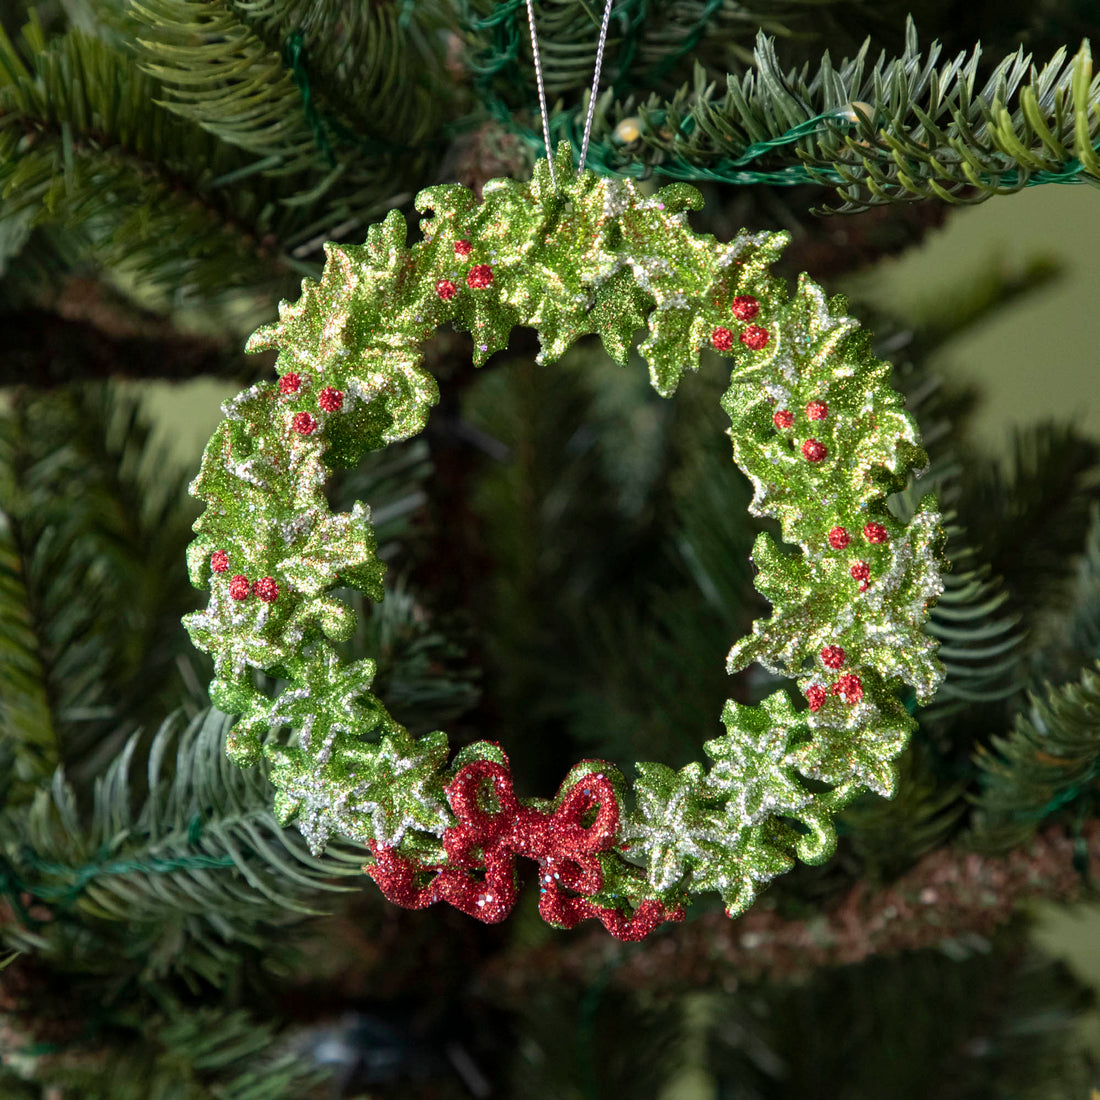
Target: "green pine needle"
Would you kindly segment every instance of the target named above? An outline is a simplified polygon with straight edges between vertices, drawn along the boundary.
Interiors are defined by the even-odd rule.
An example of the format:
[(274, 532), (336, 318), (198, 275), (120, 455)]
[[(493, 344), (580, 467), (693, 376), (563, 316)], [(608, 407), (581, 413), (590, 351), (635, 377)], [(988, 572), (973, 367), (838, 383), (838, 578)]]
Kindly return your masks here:
[(1095, 777), (1100, 773), (1100, 661), (1094, 667), (1083, 669), (1079, 680), (1048, 689), (1045, 700), (1032, 694), (1028, 711), (1018, 716), (1013, 728), (1005, 737), (995, 737), (990, 748), (979, 747), (976, 761), (983, 774), (983, 787), (978, 799), (973, 828), (973, 842), (985, 850), (1004, 851), (1021, 844), (1038, 829), (1043, 820), (1090, 791)]
[[(815, 70), (783, 70), (773, 39), (760, 32), (752, 69), (743, 76), (728, 75), (724, 92), (699, 65), (692, 85), (685, 85), (669, 101), (652, 95), (643, 105), (628, 101), (611, 109), (608, 92), (592, 157), (607, 170), (636, 174), (652, 170), (675, 179), (744, 183), (819, 183), (835, 190), (844, 211), (933, 197), (952, 203), (972, 203), (1042, 182), (1100, 182), (1100, 78), (1094, 77), (1087, 39), (1071, 58), (1062, 47), (1038, 70), (1022, 49), (1000, 61), (983, 82), (980, 78), (981, 47), (941, 63), (938, 42), (922, 52), (912, 20), (908, 21), (903, 55), (869, 62), (869, 39), (855, 57), (834, 65), (826, 53)], [(616, 141), (612, 132), (624, 118), (637, 114), (641, 129), (636, 142)]]
[[(14, 946), (22, 946), (28, 933), (47, 954), (60, 950), (68, 929), (83, 926), (99, 945), (93, 952), (108, 967), (126, 966), (151, 975), (172, 971), (197, 974), (212, 980), (241, 963), (225, 946), (235, 940), (260, 946), (282, 925), (320, 911), (316, 905), (326, 892), (349, 889), (335, 884), (332, 879), (359, 875), (366, 853), (351, 844), (332, 844), (323, 858), (312, 857), (296, 830), (280, 828), (271, 811), (273, 792), (263, 770), (244, 771), (227, 762), (224, 737), (231, 720), (214, 710), (185, 725), (178, 714), (166, 720), (148, 744), (136, 733), (95, 784), (90, 809), (83, 813), (60, 768), (27, 809), (0, 819), (0, 850), (6, 863), (8, 889), (47, 909), (53, 918), (46, 926), (4, 930)], [(120, 922), (113, 934), (108, 925)]]

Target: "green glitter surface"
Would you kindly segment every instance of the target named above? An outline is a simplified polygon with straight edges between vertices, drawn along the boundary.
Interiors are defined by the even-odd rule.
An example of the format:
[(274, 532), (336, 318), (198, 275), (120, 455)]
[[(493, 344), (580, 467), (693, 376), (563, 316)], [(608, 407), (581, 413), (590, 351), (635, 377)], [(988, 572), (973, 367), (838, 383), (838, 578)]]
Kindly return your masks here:
[[(439, 392), (421, 365), (421, 344), (443, 323), (472, 333), (475, 364), (504, 347), (515, 325), (535, 328), (548, 361), (585, 333), (598, 333), (612, 357), (624, 362), (637, 328), (649, 327), (640, 348), (657, 391), (669, 396), (705, 346), (716, 346), (731, 363), (731, 381), (722, 403), (730, 416), (733, 457), (756, 487), (750, 512), (778, 520), (787, 548), (761, 533), (754, 548), (755, 583), (774, 611), (728, 654), (731, 673), (755, 661), (796, 681), (814, 707), (797, 709), (783, 690), (753, 708), (729, 702), (721, 716), (727, 733), (705, 745), (714, 766), (639, 764), (632, 806), (625, 793), (616, 849), (599, 855), (605, 873), (600, 905), (636, 905), (647, 896), (675, 905), (690, 893), (717, 889), (732, 915), (750, 906), (759, 886), (801, 860), (821, 863), (836, 847), (830, 815), (865, 789), (892, 795), (898, 758), (915, 724), (895, 696), (906, 685), (927, 703), (944, 675), (923, 623), (941, 590), (943, 528), (930, 496), (906, 526), (886, 511), (885, 498), (926, 462), (914, 423), (846, 308), (803, 276), (793, 296), (768, 270), (788, 240), (784, 233), (741, 234), (727, 245), (690, 230), (685, 213), (702, 201), (694, 188), (677, 183), (645, 198), (632, 182), (573, 172), (571, 152), (563, 146), (555, 158), (557, 189), (543, 160), (529, 182), (490, 181), (481, 202), (458, 184), (429, 188), (417, 198), (424, 239), (410, 247), (398, 212), (371, 228), (364, 246), (328, 246), (325, 273), (248, 341), (249, 350), (276, 349), (284, 386), (263, 382), (225, 405), (226, 418), (208, 444), (192, 492), (207, 504), (187, 556), (192, 583), (211, 592), (209, 607), (184, 619), (193, 641), (215, 658), (214, 704), (242, 717), (231, 734), (229, 754), (242, 765), (257, 761), (269, 728), (288, 725), (296, 732), (290, 747), (269, 746), (281, 820), (296, 821), (316, 851), (335, 833), (390, 847), (430, 868), (447, 861), (440, 839), (454, 819), (443, 790), (465, 759), (495, 758), (492, 745), (472, 746), (449, 764), (445, 735), (411, 738), (371, 693), (372, 661), (343, 665), (331, 643), (350, 636), (353, 613), (330, 593), (345, 585), (380, 600), (382, 575), (367, 507), (333, 516), (322, 491), (331, 470), (422, 429)], [(232, 577), (275, 579), (277, 599), (230, 598)], [(285, 677), (291, 685), (273, 702), (253, 687), (253, 668)], [(760, 306), (750, 324), (735, 317), (730, 303), (747, 295)], [(756, 351), (739, 340), (756, 325), (768, 339)], [(829, 532), (842, 526), (851, 540), (843, 549), (830, 545)], [(341, 396), (339, 408), (327, 412), (320, 393), (330, 388)], [(870, 569), (864, 591), (850, 570), (858, 560)], [(840, 666), (825, 665), (826, 646), (844, 650)], [(227, 570), (213, 572), (211, 554), (227, 554)], [(811, 438), (825, 450), (811, 461), (803, 449)], [(826, 415), (808, 419), (809, 403), (824, 403)], [(791, 412), (790, 427), (776, 426), (780, 410)], [(308, 412), (313, 430), (295, 430)]]

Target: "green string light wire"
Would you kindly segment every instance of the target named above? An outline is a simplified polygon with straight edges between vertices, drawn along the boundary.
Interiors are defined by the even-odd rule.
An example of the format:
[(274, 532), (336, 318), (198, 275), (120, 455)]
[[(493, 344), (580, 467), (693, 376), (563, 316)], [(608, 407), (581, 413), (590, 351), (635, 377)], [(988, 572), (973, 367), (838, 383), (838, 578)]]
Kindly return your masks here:
[(305, 45), (304, 36), (301, 31), (294, 31), (284, 42), (283, 53), (284, 61), (291, 70), (292, 76), (299, 91), (306, 119), (316, 142), (330, 167), (336, 167), (336, 157), (328, 138), (323, 121), (312, 97), (308, 73), (305, 66)]
[[(483, 16), (474, 15), (468, 2), (462, 5), (462, 24), (473, 37), (487, 33), (491, 36), (490, 46), (478, 56), (468, 59), (469, 70), (482, 77), (490, 77), (515, 64), (518, 58), (521, 36), (519, 30), (525, 0), (505, 0)], [(650, 8), (650, 0), (620, 0), (615, 6), (612, 19), (620, 28), (618, 72), (609, 83), (628, 92), (634, 85), (630, 79), (640, 31), (645, 24)], [(692, 52), (714, 17), (723, 7), (727, 0), (706, 0), (701, 12), (680, 37), (678, 45), (666, 54), (656, 66), (647, 72), (650, 85), (663, 79), (677, 63)], [(586, 2), (585, 5), (595, 27), (600, 21)], [(486, 88), (479, 87), (479, 92), (485, 94)]]
[(330, 168), (336, 167), (337, 159), (329, 133), (349, 145), (357, 147), (369, 154), (379, 155), (408, 154), (425, 145), (415, 146), (387, 141), (376, 138), (366, 139), (348, 128), (336, 117), (319, 109), (312, 93), (307, 64), (308, 59), (304, 33), (299, 29), (286, 37), (283, 44), (283, 58), (299, 91), (305, 116), (318, 148), (324, 156)]
[[(167, 858), (153, 857), (147, 860), (106, 860), (106, 850), (101, 849), (90, 863), (75, 867), (41, 858), (32, 848), (23, 848), (18, 859), (22, 866), (44, 875), (67, 880), (64, 885), (49, 885), (39, 882), (31, 882), (20, 876), (9, 862), (0, 857), (0, 896), (7, 897), (23, 924), (36, 924), (22, 901), (23, 894), (63, 908), (71, 906), (91, 882), (100, 877), (135, 874), (165, 874), (180, 870), (229, 868), (235, 865), (232, 857), (197, 854)], [(202, 822), (196, 815), (191, 821), (188, 830), (188, 841), (191, 846), (196, 846), (201, 836)]]
[[(829, 169), (808, 170), (799, 164), (770, 171), (762, 171), (746, 168), (752, 161), (776, 148), (790, 144), (826, 128), (829, 122), (850, 122), (845, 109), (836, 109), (804, 120), (777, 137), (753, 143), (737, 158), (724, 158), (711, 167), (692, 166), (685, 161), (663, 162), (656, 167), (634, 162), (615, 164), (620, 154), (611, 141), (592, 141), (589, 146), (587, 164), (602, 174), (646, 178), (655, 171), (668, 178), (688, 182), (703, 180), (741, 185), (762, 183), (789, 186), (801, 184), (820, 184), (824, 176), (838, 183), (843, 182), (840, 176)], [(507, 105), (494, 94), (486, 101), (493, 115), (519, 137), (539, 156), (545, 155), (545, 145), (541, 136), (534, 131), (517, 123)], [(551, 133), (578, 149), (576, 118), (570, 115), (560, 114), (550, 119)]]
[(71, 885), (51, 887), (43, 885), (25, 886), (26, 890), (45, 902), (57, 902), (63, 906), (70, 905), (94, 879), (104, 876), (125, 875), (137, 873), (164, 874), (180, 870), (226, 868), (234, 866), (233, 858), (198, 855), (185, 856), (162, 859), (155, 857), (148, 860), (121, 860), (109, 862), (93, 862), (77, 868), (41, 859), (32, 852), (28, 852), (25, 861), (28, 866), (47, 875), (71, 878)]
[(1016, 810), (1011, 813), (1011, 817), (1016, 820), (1041, 820), (1074, 801), (1083, 793), (1093, 793), (1087, 789), (1092, 780), (1100, 773), (1100, 760), (1096, 760), (1091, 766), (1087, 774), (1080, 780), (1068, 788), (1055, 794), (1045, 805), (1038, 810)]

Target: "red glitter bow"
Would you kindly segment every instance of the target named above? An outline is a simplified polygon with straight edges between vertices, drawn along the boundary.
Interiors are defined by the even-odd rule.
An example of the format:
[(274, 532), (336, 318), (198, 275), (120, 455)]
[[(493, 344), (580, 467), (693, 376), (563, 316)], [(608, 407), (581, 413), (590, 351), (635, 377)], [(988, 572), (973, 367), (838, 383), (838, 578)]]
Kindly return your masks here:
[[(448, 828), (442, 837), (449, 864), (426, 868), (384, 846), (374, 846), (375, 864), (366, 868), (389, 901), (408, 908), (421, 908), (441, 900), (489, 924), (506, 918), (517, 898), (515, 855), (534, 859), (539, 863), (540, 915), (552, 925), (569, 928), (590, 917), (598, 918), (617, 939), (640, 940), (663, 921), (683, 919), (682, 909), (669, 911), (655, 899), (644, 900), (629, 918), (617, 910), (595, 904), (588, 898), (603, 887), (603, 870), (598, 854), (613, 850), (619, 819), (619, 806), (612, 783), (605, 774), (587, 773), (562, 784), (555, 811), (545, 812), (521, 804), (516, 797), (508, 764), (481, 759), (465, 765), (445, 790), (458, 823)], [(435, 876), (422, 885), (418, 880), (426, 870)], [(595, 809), (595, 818), (587, 827), (582, 820)], [(496, 809), (485, 809), (485, 802), (495, 803)]]

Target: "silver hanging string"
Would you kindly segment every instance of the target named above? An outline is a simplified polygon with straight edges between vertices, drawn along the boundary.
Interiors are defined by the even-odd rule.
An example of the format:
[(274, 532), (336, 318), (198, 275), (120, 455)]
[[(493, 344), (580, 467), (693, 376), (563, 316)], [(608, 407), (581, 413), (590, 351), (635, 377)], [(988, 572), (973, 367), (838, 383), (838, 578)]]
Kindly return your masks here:
[(598, 90), (606, 39), (610, 16), (614, 0), (607, 0), (602, 21), (596, 58), (594, 75), (584, 132), (579, 167), (579, 173), (584, 171)]
[(553, 151), (551, 146), (546, 96), (541, 64), (537, 41), (535, 19), (533, 7), (533, 0), (526, 0), (526, 4), (531, 38), (532, 50), (542, 118), (545, 148), (552, 186), (556, 189), (556, 182), (553, 157)]

